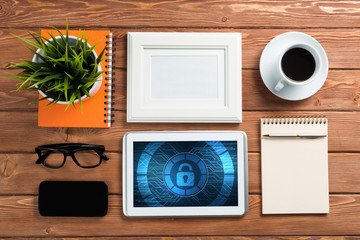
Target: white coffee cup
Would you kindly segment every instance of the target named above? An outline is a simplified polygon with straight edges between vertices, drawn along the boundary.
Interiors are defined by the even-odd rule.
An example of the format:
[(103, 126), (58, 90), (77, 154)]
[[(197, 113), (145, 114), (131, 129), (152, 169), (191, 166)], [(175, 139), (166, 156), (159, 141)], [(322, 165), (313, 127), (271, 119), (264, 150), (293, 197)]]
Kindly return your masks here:
[[(277, 68), (275, 71), (275, 75), (276, 75), (275, 79), (278, 79), (275, 85), (274, 89), (277, 93), (281, 91), (287, 87), (292, 86), (302, 86), (308, 84), (318, 77), (319, 71), (319, 69), (321, 69), (322, 62), (320, 56), (318, 52), (315, 48), (308, 44), (304, 43), (293, 43), (295, 44), (287, 45), (283, 50), (280, 55), (277, 61)], [(285, 73), (282, 65), (282, 61), (285, 54), (289, 51), (293, 49), (298, 49), (296, 48), (304, 49), (312, 55), (315, 65), (313, 72), (311, 76), (305, 79), (297, 80), (295, 80), (291, 78)], [(302, 71), (302, 66), (296, 66), (294, 67), (295, 71)]]

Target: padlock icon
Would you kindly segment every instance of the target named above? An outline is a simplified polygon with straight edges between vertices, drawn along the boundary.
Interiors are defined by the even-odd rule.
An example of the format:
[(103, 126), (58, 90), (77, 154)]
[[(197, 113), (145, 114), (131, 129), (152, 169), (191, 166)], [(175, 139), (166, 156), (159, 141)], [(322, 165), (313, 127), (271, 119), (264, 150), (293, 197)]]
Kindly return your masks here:
[[(177, 186), (186, 187), (190, 187), (194, 186), (195, 178), (194, 173), (192, 167), (189, 163), (183, 163), (179, 166), (176, 181), (177, 179)], [(184, 167), (186, 167), (189, 169), (186, 171), (184, 171)]]

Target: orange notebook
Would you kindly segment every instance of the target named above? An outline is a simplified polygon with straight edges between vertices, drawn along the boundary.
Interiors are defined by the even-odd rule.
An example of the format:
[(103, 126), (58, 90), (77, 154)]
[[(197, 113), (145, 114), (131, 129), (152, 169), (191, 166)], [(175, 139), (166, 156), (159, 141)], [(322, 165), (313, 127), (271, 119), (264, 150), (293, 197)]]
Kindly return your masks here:
[[(106, 63), (104, 59), (100, 64), (102, 70), (106, 70), (102, 75), (102, 84), (100, 88), (93, 98), (82, 102), (83, 113), (81, 112), (79, 102), (75, 103), (77, 110), (71, 105), (65, 112), (66, 104), (55, 104), (50, 110), (50, 107), (45, 105), (51, 102), (47, 99), (39, 102), (38, 113), (38, 126), (43, 127), (78, 127), (101, 128), (107, 128), (111, 126), (111, 122), (112, 76), (112, 48), (113, 40), (111, 31), (95, 30), (81, 30), (88, 39), (89, 35), (88, 44), (93, 45), (98, 42), (95, 48), (95, 52), (99, 55), (106, 44), (108, 40), (108, 47), (105, 52), (107, 56), (103, 56), (109, 60)], [(48, 39), (50, 38), (48, 32), (52, 32), (56, 36), (59, 34), (54, 30), (42, 30), (40, 34)], [(78, 30), (69, 30), (69, 35), (80, 36)], [(66, 34), (65, 30), (61, 31), (64, 35)], [(42, 97), (39, 93), (39, 98), (43, 98)]]

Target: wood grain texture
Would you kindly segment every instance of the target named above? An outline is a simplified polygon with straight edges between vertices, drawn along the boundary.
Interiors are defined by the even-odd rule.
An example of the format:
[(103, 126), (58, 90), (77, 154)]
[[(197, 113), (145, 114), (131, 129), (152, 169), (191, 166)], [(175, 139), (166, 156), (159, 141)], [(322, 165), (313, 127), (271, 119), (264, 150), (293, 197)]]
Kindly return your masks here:
[(329, 121), (328, 126), (328, 148), (330, 152), (360, 152), (360, 147), (357, 140), (360, 133), (360, 112), (305, 112), (283, 111), (279, 112), (275, 111), (271, 112), (243, 112), (243, 123), (239, 124), (222, 124), (184, 123), (126, 123), (126, 116), (125, 112), (115, 112), (115, 122), (112, 128), (103, 130), (97, 129), (82, 129), (70, 128), (68, 132), (68, 140), (73, 142), (86, 140), (94, 142), (101, 141), (110, 149), (117, 151), (121, 151), (121, 143), (123, 134), (128, 131), (161, 131), (166, 130), (170, 131), (183, 130), (238, 130), (245, 131), (248, 137), (248, 148), (250, 152), (260, 152), (260, 118), (264, 117), (285, 116), (323, 116), (327, 117)]
[(246, 132), (248, 136), (248, 148), (250, 152), (260, 152), (260, 118), (264, 117), (285, 116), (323, 116), (327, 117), (329, 121), (328, 128), (328, 148), (330, 152), (360, 152), (360, 148), (358, 138), (360, 135), (360, 112), (308, 112), (282, 111), (266, 112), (258, 111), (243, 112), (243, 123), (239, 124), (184, 123), (126, 123), (126, 113), (122, 111), (116, 111), (113, 125), (110, 129), (80, 128), (43, 128), (37, 127), (37, 112), (0, 112), (0, 129), (2, 129), (0, 136), (1, 147), (0, 152), (33, 152), (35, 146), (46, 144), (68, 142), (81, 142), (99, 144), (105, 145), (108, 151), (122, 151), (122, 138), (125, 133), (129, 131), (161, 131), (166, 130), (170, 131), (183, 130), (241, 130)]
[(66, 16), (72, 25), (83, 26), (126, 27), (240, 27), (360, 27), (360, 21), (358, 1), (313, 1), (260, 1), (256, 0), (246, 1), (213, 1), (209, 0), (189, 1), (184, 0), (168, 1), (135, 1), (129, 0), (117, 1), (105, 0), (100, 2), (95, 0), (88, 1), (80, 0), (76, 1), (66, 0), (59, 2), (50, 2), (45, 0), (29, 1), (1, 0), (0, 27), (35, 27), (47, 25), (64, 26)]
[[(196, 28), (192, 29), (174, 28), (165, 29), (163, 28), (153, 28), (119, 29), (114, 28), (110, 29), (114, 34), (116, 46), (116, 54), (114, 66), (118, 68), (127, 68), (126, 55), (126, 51), (127, 32), (242, 32), (242, 68), (247, 69), (258, 69), (261, 53), (268, 42), (275, 37), (280, 34), (291, 31), (298, 31), (306, 33), (313, 37), (322, 44), (327, 54), (330, 68), (351, 69), (359, 69), (360, 56), (359, 52), (360, 34), (360, 29), (208, 29)], [(11, 35), (14, 34), (30, 39), (32, 37), (26, 32), (30, 29), (0, 29), (0, 49), (2, 49), (2, 53), (0, 56), (0, 69), (8, 66), (7, 62), (16, 63), (21, 59), (32, 59), (32, 53), (25, 48), (22, 41)], [(41, 27), (37, 25), (37, 27), (30, 30), (38, 32)], [(79, 29), (72, 24), (70, 26), (74, 29)], [(339, 47), (341, 47), (341, 53), (339, 53)]]
[(54, 169), (48, 168), (40, 164), (34, 164), (38, 157), (35, 153), (29, 154), (0, 154), (0, 195), (7, 194), (37, 194), (39, 185), (43, 181), (49, 180), (56, 181), (68, 180), (71, 181), (104, 181), (108, 184), (109, 192), (112, 194), (121, 194), (122, 174), (121, 175), (122, 168), (122, 155), (118, 153), (105, 153), (111, 160), (102, 162), (100, 166), (92, 169), (80, 168), (74, 163), (71, 157), (67, 157), (66, 164), (60, 169)]
[[(120, 31), (114, 30), (113, 31), (116, 38), (116, 59), (115, 67), (120, 68), (126, 68), (127, 66), (126, 57), (125, 59), (127, 48), (127, 32), (238, 32), (242, 33), (242, 69), (258, 69), (261, 54), (266, 45), (275, 37), (286, 32), (299, 31), (307, 34), (313, 37), (322, 45), (326, 52), (329, 62), (329, 68), (333, 69), (337, 68), (344, 69), (344, 68), (359, 69), (359, 62), (360, 58), (359, 54), (360, 30), (358, 29), (196, 29), (165, 29), (161, 28), (161, 29), (154, 28), (154, 29), (141, 28), (139, 29), (121, 29)], [(341, 53), (339, 53), (339, 47), (341, 47)]]
[[(281, 99), (270, 92), (262, 81), (259, 70), (242, 70), (242, 97), (243, 111), (252, 111), (256, 110), (261, 111), (276, 111), (297, 110), (304, 111), (308, 110), (313, 111), (359, 111), (360, 109), (360, 80), (360, 71), (356, 70), (330, 70), (326, 82), (318, 92), (312, 96), (302, 101), (289, 101)], [(126, 70), (117, 70), (115, 72), (115, 103), (114, 108), (117, 110), (126, 110), (127, 105), (126, 97), (127, 93), (126, 82)]]
[(67, 237), (63, 238), (53, 237), (49, 237), (35, 238), (37, 237), (23, 238), (13, 237), (7, 238), (0, 238), (0, 240), (115, 240), (119, 239), (121, 240), (125, 239), (134, 240), (186, 240), (190, 239), (201, 240), (358, 240), (358, 236), (210, 236), (212, 237), (206, 236), (187, 236), (179, 237), (175, 236), (159, 237), (122, 237), (119, 236), (115, 237)]
[[(0, 154), (0, 195), (8, 195), (37, 194), (40, 182), (47, 180), (55, 180), (59, 181), (63, 180), (82, 181), (105, 181), (108, 185), (110, 194), (122, 194), (122, 153), (107, 153), (110, 160), (102, 163), (99, 167), (92, 169), (87, 169), (79, 168), (72, 160), (68, 158), (66, 164), (60, 169), (52, 169), (39, 165), (35, 164), (37, 157), (36, 153), (14, 154)], [(359, 161), (360, 157), (360, 153), (329, 153), (329, 189), (330, 193), (360, 193), (360, 178), (358, 178), (360, 167)], [(261, 193), (261, 178), (260, 153), (249, 153), (248, 166), (248, 171), (249, 193)]]
[[(204, 0), (193, 1), (187, 0), (156, 1), (138, 0), (69, 0), (57, 1), (35, 0), (0, 0), (0, 147), (0, 239), (107, 240), (119, 239), (182, 240), (187, 239), (212, 240), (360, 240), (360, 163), (360, 150), (358, 137), (360, 133), (360, 47), (360, 1), (324, 0), (291, 1), (227, 0), (222, 1)], [(122, 138), (125, 132), (136, 130), (244, 130), (249, 136), (249, 190), (252, 194), (249, 198), (249, 213), (244, 217), (200, 218), (127, 218), (122, 213), (121, 164)], [(126, 76), (127, 60), (126, 37), (128, 31), (157, 32), (242, 32), (243, 104), (243, 124), (156, 124), (126, 123)], [(115, 123), (111, 129), (63, 128), (37, 128), (37, 104), (27, 104), (37, 98), (37, 93), (9, 93), (16, 87), (13, 80), (3, 78), (9, 70), (4, 68), (11, 62), (18, 62), (20, 58), (31, 59), (33, 55), (11, 33), (28, 38), (27, 30), (39, 31), (52, 25), (64, 29), (66, 17), (72, 29), (111, 29), (116, 37), (115, 76)], [(329, 165), (330, 215), (261, 215), (261, 204), (259, 118), (266, 116), (281, 116), (285, 115), (300, 116), (321, 115), (329, 118)], [(330, 70), (326, 83), (314, 96), (299, 102), (284, 101), (271, 94), (262, 83), (259, 73), (259, 59), (266, 44), (277, 35), (290, 31), (299, 31), (311, 35), (321, 43), (328, 55)], [(37, 187), (42, 180), (103, 180), (108, 183), (110, 192), (110, 206), (108, 216), (101, 218), (55, 218), (41, 217), (37, 210)], [(53, 170), (35, 164), (36, 156), (32, 153), (37, 145), (60, 142), (85, 142), (105, 145), (111, 159), (96, 169), (89, 170), (80, 168), (70, 161), (61, 169)]]
[(105, 217), (91, 218), (57, 217), (41, 217), (37, 211), (37, 196), (0, 196), (0, 237), (29, 236), (43, 237), (68, 236), (191, 236), (204, 236), (269, 235), (360, 235), (360, 219), (358, 215), (360, 208), (360, 195), (330, 195), (330, 214), (326, 215), (270, 215), (262, 216), (261, 211), (261, 195), (249, 195), (249, 212), (243, 217), (191, 218), (133, 218), (125, 217), (122, 212), (122, 198), (112, 194), (109, 198), (109, 211)]
[[(267, 89), (262, 80), (258, 70), (243, 70), (242, 82), (243, 80), (242, 89), (243, 97), (242, 102), (244, 111), (250, 110), (271, 111), (299, 110), (304, 111), (308, 110), (315, 111), (360, 111), (360, 106), (360, 74), (360, 70), (331, 70), (323, 87), (315, 94), (309, 98), (301, 101), (287, 101), (279, 98), (274, 95)], [(32, 92), (26, 91), (16, 92), (12, 92), (16, 87), (17, 82), (12, 79), (7, 79), (8, 75), (6, 72), (17, 72), (13, 70), (12, 71), (0, 72), (0, 78), (2, 78), (2, 87), (0, 90), (1, 101), (0, 106), (1, 111), (37, 111), (38, 103), (29, 104), (37, 100), (38, 94), (36, 91)], [(116, 69), (115, 71), (114, 91), (115, 103), (113, 107), (116, 110), (126, 110), (126, 99), (127, 95), (126, 90), (126, 70)]]
[(37, 111), (38, 105), (37, 103), (30, 104), (37, 100), (38, 95), (38, 91), (23, 91), (15, 92), (16, 88), (17, 90), (18, 81), (8, 78), (12, 76), (8, 73), (16, 73), (19, 71), (13, 70), (0, 70), (0, 79), (1, 83), (0, 96), (1, 99), (0, 104), (0, 111)]

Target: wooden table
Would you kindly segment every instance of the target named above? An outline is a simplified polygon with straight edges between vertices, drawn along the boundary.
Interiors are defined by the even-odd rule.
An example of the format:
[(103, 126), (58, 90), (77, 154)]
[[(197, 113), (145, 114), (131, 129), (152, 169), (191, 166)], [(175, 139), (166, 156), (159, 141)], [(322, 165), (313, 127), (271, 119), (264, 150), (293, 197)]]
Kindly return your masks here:
[[(360, 1), (256, 1), (208, 1), (204, 0), (192, 1), (186, 0), (166, 1), (126, 0), (122, 1), (96, 0), (85, 1), (77, 0), (50, 1), (34, 0), (0, 0), (0, 65), (1, 69), (0, 110), (0, 238), (61, 237), (95, 237), (133, 239), (159, 239), (163, 236), (174, 237), (164, 239), (181, 239), (197, 237), (203, 239), (360, 239), (360, 113)], [(125, 132), (134, 130), (244, 130), (249, 136), (249, 213), (244, 217), (198, 218), (126, 218), (122, 212), (121, 140)], [(202, 32), (241, 32), (243, 43), (243, 124), (200, 124), (126, 123), (126, 34), (130, 31)], [(13, 33), (28, 38), (27, 30), (37, 31), (50, 25), (60, 27), (64, 26), (67, 17), (72, 28), (100, 29), (111, 29), (116, 37), (115, 124), (109, 129), (55, 128), (41, 128), (37, 126), (37, 104), (28, 104), (36, 99), (37, 93), (9, 92), (17, 87), (15, 81), (5, 78), (7, 72), (16, 72), (16, 70), (6, 70), (7, 62), (18, 62), (20, 58), (31, 59), (32, 55), (19, 40), (9, 34)], [(303, 116), (314, 115), (329, 118), (329, 161), (330, 215), (300, 215), (262, 216), (261, 210), (259, 118), (266, 116), (276, 116), (282, 115)], [(291, 102), (277, 98), (268, 91), (260, 78), (258, 66), (261, 53), (266, 44), (274, 37), (287, 31), (299, 31), (311, 35), (321, 43), (327, 52), (330, 66), (328, 78), (324, 86), (313, 96), (303, 101)], [(102, 180), (108, 182), (110, 193), (108, 215), (102, 218), (56, 218), (40, 216), (37, 210), (37, 191), (40, 181), (49, 180)], [(80, 168), (70, 161), (61, 169), (53, 170), (35, 164), (34, 146), (60, 142), (86, 142), (106, 145), (111, 160), (97, 168), (90, 170)]]

